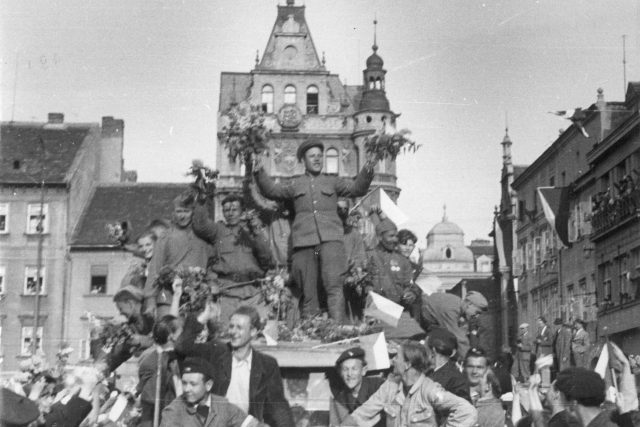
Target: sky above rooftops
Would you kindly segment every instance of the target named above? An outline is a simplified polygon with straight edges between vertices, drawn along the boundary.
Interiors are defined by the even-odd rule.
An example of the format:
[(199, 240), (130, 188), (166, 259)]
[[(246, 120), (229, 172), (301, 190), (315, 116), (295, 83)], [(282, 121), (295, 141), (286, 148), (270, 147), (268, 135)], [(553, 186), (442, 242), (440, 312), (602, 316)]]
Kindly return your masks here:
[[(623, 101), (622, 34), (627, 34), (627, 80), (640, 80), (640, 3), (634, 0), (463, 1), (431, 0), (374, 1), (306, 0), (306, 18), (318, 52), (326, 52), (327, 68), (348, 84), (359, 84), (366, 57), (371, 53), (373, 17), (378, 16), (378, 52), (384, 60), (387, 73), (387, 94), (393, 110), (401, 114), (398, 127), (410, 129), (422, 148), (416, 154), (398, 158), (400, 207), (412, 217), (407, 226), (422, 238), (442, 218), (442, 207), (446, 202), (448, 217), (465, 231), (467, 240), (486, 237), (491, 228), (493, 206), (498, 203), (502, 142), (507, 111), (515, 164), (530, 163), (570, 124), (546, 111), (590, 106), (596, 99), (596, 88), (603, 87), (606, 101)], [(131, 0), (90, 1), (4, 0), (0, 19), (2, 67), (2, 120), (45, 121), (48, 112), (63, 112), (67, 122), (99, 122), (102, 115), (125, 119), (125, 168), (138, 170), (140, 181), (182, 181), (192, 158), (199, 158), (214, 166), (215, 134), (221, 71), (246, 72), (253, 68), (256, 49), (262, 53), (276, 17), (276, 0), (157, 1)]]

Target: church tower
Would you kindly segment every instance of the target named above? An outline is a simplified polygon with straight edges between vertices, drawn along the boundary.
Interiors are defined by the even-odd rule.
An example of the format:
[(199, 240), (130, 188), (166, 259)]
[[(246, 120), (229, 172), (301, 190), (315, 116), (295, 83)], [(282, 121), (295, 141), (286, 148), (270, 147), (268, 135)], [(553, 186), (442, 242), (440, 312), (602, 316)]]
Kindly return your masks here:
[[(386, 72), (383, 59), (377, 53), (378, 49), (377, 40), (377, 20), (374, 20), (374, 40), (372, 48), (373, 52), (366, 60), (366, 67), (363, 72), (362, 96), (358, 104), (358, 110), (354, 116), (355, 122), (355, 131), (353, 135), (354, 140), (362, 156), (363, 163), (365, 156), (364, 143), (366, 138), (374, 132), (385, 128), (388, 132), (395, 128), (397, 115), (390, 109), (390, 105), (385, 93), (385, 80)], [(396, 184), (396, 167), (394, 161), (387, 159), (378, 164), (372, 186), (381, 186), (393, 200), (397, 201), (400, 191)]]

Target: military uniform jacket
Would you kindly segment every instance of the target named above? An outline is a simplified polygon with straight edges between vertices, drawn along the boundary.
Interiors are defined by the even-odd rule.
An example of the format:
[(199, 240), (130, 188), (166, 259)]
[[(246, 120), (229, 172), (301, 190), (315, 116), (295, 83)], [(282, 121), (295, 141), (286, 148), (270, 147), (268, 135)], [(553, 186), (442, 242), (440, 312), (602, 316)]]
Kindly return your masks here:
[(373, 170), (363, 168), (358, 175), (355, 180), (346, 179), (332, 175), (321, 174), (317, 176), (306, 174), (294, 177), (288, 184), (275, 183), (262, 168), (257, 172), (256, 181), (263, 195), (269, 199), (280, 200), (292, 200), (294, 208), (295, 216), (292, 226), (292, 244), (294, 248), (314, 246), (323, 242), (334, 241), (343, 241), (343, 224), (337, 213), (337, 203), (338, 197), (360, 197), (365, 195), (373, 178)]
[(457, 338), (459, 355), (465, 355), (469, 348), (468, 325), (460, 321), (464, 315), (462, 307), (462, 299), (455, 295), (447, 293), (435, 292), (430, 295), (422, 294), (422, 303), (420, 325), (427, 334), (435, 327), (441, 327), (446, 329), (453, 333)]
[(395, 302), (400, 304), (404, 291), (410, 287), (412, 278), (412, 266), (408, 259), (397, 252), (384, 249), (381, 244), (376, 249), (370, 252), (367, 269), (371, 277), (374, 292), (378, 293)]
[(209, 412), (204, 424), (200, 420), (196, 412), (196, 408), (189, 405), (180, 397), (177, 398), (163, 410), (160, 425), (162, 427), (173, 427), (177, 426), (186, 427), (241, 427), (247, 416), (241, 409), (231, 403), (225, 398), (221, 396), (210, 394), (211, 398)]
[[(388, 427), (399, 427), (414, 426), (435, 427), (439, 425), (447, 427), (473, 427), (477, 421), (477, 411), (468, 401), (444, 390), (441, 385), (422, 375), (405, 395), (402, 384), (388, 379), (370, 399), (354, 411), (345, 423), (347, 425), (372, 426), (377, 422), (379, 416), (386, 416)], [(442, 414), (447, 413), (447, 418), (439, 423), (435, 412)]]

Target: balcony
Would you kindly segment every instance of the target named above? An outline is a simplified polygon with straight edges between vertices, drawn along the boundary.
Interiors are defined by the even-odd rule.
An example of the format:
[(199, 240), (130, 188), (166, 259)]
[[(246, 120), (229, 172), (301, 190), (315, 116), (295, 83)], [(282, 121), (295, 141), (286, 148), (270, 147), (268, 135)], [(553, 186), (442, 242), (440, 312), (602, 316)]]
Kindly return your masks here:
[(593, 231), (591, 237), (592, 240), (598, 240), (617, 228), (640, 217), (640, 189), (636, 188), (633, 191), (618, 197), (611, 198), (605, 197), (597, 202), (592, 218), (592, 223)]

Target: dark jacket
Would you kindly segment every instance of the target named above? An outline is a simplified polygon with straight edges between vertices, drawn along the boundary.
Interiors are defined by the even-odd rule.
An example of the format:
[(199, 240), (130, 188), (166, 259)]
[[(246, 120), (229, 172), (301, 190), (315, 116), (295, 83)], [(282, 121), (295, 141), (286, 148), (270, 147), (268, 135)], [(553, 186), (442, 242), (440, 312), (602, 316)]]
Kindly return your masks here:
[(542, 356), (552, 354), (552, 348), (553, 334), (550, 327), (547, 325), (538, 331), (535, 342), (536, 342), (536, 356)]
[[(331, 399), (330, 410), (330, 425), (335, 426), (342, 425), (346, 419), (348, 415), (365, 402), (375, 393), (385, 380), (380, 377), (363, 377), (361, 387), (356, 398), (351, 394), (342, 383), (337, 387), (332, 387), (333, 398)], [(374, 427), (386, 427), (386, 419), (381, 416), (381, 420)]]
[[(152, 347), (141, 355), (138, 365), (138, 372), (139, 380), (137, 390), (140, 394), (140, 398), (142, 402), (155, 405), (155, 399), (157, 378), (158, 362), (158, 352), (156, 347)], [(171, 366), (174, 362), (174, 355), (169, 352), (163, 352), (160, 382), (160, 387), (161, 409), (168, 405), (176, 396), (172, 380), (173, 376)]]
[(336, 176), (323, 174), (316, 176), (306, 174), (294, 177), (286, 184), (275, 183), (263, 169), (257, 170), (256, 181), (263, 195), (270, 199), (285, 201), (289, 200), (293, 201), (295, 216), (292, 227), (292, 243), (294, 248), (314, 246), (326, 241), (343, 241), (343, 224), (337, 213), (337, 203), (338, 197), (359, 197), (365, 195), (373, 178), (373, 170), (362, 168), (355, 181)]
[(434, 381), (440, 384), (447, 391), (465, 399), (470, 402), (471, 402), (469, 391), (469, 384), (462, 372), (459, 370), (454, 362), (450, 361), (437, 370), (431, 372), (428, 376)]
[(92, 403), (83, 399), (76, 395), (74, 396), (65, 404), (58, 402), (52, 406), (50, 412), (44, 416), (45, 422), (45, 426), (50, 427), (77, 427), (91, 411), (92, 407)]
[[(250, 372), (249, 395), (249, 414), (272, 427), (293, 427), (294, 423), (292, 413), (287, 400), (285, 399), (282, 380), (277, 362), (274, 358), (252, 349), (253, 353)], [(181, 356), (201, 357), (207, 360), (215, 367), (219, 368), (214, 372), (212, 393), (225, 397), (230, 382), (232, 366), (232, 355), (231, 348), (226, 344), (214, 341), (196, 345), (195, 339), (202, 327), (194, 317), (188, 317), (185, 323), (184, 329), (176, 345), (176, 352)]]
[(211, 404), (207, 418), (203, 425), (198, 418), (196, 408), (188, 404), (181, 398), (177, 398), (168, 406), (162, 411), (162, 418), (161, 427), (172, 427), (176, 426), (187, 427), (240, 427), (247, 417), (246, 413), (236, 406), (227, 401), (224, 397), (211, 394)]

